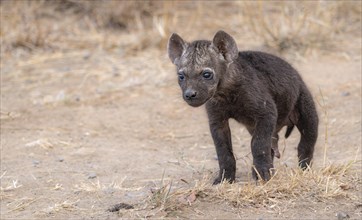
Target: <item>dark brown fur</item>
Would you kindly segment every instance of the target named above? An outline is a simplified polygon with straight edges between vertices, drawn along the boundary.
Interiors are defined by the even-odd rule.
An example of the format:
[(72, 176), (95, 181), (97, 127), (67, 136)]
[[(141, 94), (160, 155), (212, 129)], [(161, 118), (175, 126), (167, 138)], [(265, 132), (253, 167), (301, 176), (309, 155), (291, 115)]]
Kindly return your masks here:
[(233, 153), (229, 123), (230, 117), (244, 125), (252, 136), (251, 147), (253, 158), (253, 177), (257, 179), (259, 175), (263, 180), (269, 180), (271, 176), (270, 170), (273, 166), (273, 156), (280, 157), (278, 149), (278, 133), (283, 127), (287, 126), (285, 137), (289, 136), (295, 125), (301, 134), (301, 139), (298, 146), (299, 165), (303, 168), (309, 166), (313, 157), (314, 147), (317, 139), (318, 129), (318, 117), (312, 96), (297, 71), (285, 61), (275, 56), (266, 53), (251, 51), (239, 52), (234, 39), (224, 31), (218, 31), (214, 37), (213, 41), (195, 41), (189, 44), (176, 34), (171, 35), (168, 45), (168, 53), (171, 60), (176, 66), (183, 97), (189, 105), (196, 107), (206, 103), (206, 109), (208, 114), (210, 129), (216, 149), (218, 157), (220, 172), (214, 183), (219, 183), (224, 179), (232, 182), (235, 178), (236, 163)]

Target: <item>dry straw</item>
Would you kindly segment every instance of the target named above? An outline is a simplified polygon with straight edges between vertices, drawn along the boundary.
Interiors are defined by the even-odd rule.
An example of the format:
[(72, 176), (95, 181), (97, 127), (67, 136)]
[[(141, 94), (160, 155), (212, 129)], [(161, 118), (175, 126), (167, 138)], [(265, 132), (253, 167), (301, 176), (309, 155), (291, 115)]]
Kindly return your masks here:
[(158, 188), (152, 191), (151, 196), (145, 201), (148, 205), (147, 209), (156, 210), (153, 214), (161, 212), (170, 213), (190, 207), (197, 201), (220, 202), (227, 202), (228, 204), (237, 208), (248, 207), (259, 208), (263, 207), (273, 212), (278, 213), (286, 210), (292, 206), (296, 205), (301, 201), (311, 204), (319, 202), (333, 201), (338, 198), (345, 198), (352, 202), (358, 202), (360, 198), (348, 190), (353, 189), (359, 189), (361, 182), (360, 176), (354, 176), (357, 172), (355, 165), (362, 161), (354, 161), (349, 163), (341, 165), (330, 165), (322, 168), (316, 169), (309, 168), (308, 170), (295, 169), (286, 167), (278, 167), (276, 172), (272, 179), (266, 183), (250, 181), (246, 182), (238, 182), (231, 184), (225, 182), (217, 186), (211, 186), (211, 175), (205, 175), (203, 179), (199, 181), (195, 181), (194, 185), (186, 188), (178, 188), (173, 186), (172, 181), (163, 184)]
[[(60, 1), (2, 1), (1, 6), (1, 43), (3, 52), (18, 48), (30, 51), (43, 50), (87, 49), (98, 48), (113, 50), (125, 46), (128, 50), (135, 51), (143, 50), (149, 47), (156, 47), (164, 50), (167, 39), (171, 32), (189, 32), (194, 37), (195, 30), (204, 31), (205, 27), (213, 33), (220, 29), (225, 29), (244, 36), (248, 36), (263, 42), (266, 46), (280, 52), (293, 51), (304, 54), (313, 49), (329, 51), (337, 47), (346, 36), (360, 33), (361, 11), (360, 3), (351, 1), (327, 1), (305, 2), (291, 1), (269, 2), (263, 1), (251, 2), (247, 1), (225, 2), (206, 2), (160, 1), (81, 1), (64, 0)], [(224, 13), (231, 8), (238, 13)], [(204, 17), (213, 17), (212, 21)], [(125, 37), (124, 33), (128, 34), (130, 38)], [(220, 12), (215, 14), (214, 10)]]
[(357, 25), (361, 20), (361, 8), (355, 2), (345, 1), (320, 1), (306, 2), (291, 1), (269, 2), (259, 1), (255, 2), (243, 1), (238, 3), (240, 4), (244, 20), (255, 35), (263, 40), (266, 46), (275, 49), (279, 52), (283, 52), (292, 50), (304, 54), (312, 49), (325, 50), (330, 51), (337, 46), (340, 41), (337, 36), (344, 32), (357, 34), (360, 29)]

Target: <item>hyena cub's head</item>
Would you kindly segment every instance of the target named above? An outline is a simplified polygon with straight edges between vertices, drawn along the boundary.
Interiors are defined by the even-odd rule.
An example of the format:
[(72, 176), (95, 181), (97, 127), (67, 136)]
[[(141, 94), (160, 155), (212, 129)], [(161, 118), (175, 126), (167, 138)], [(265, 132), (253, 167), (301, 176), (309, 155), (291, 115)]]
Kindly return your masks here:
[(200, 40), (189, 43), (185, 41), (178, 35), (174, 33), (171, 36), (168, 43), (168, 55), (172, 62), (177, 67), (178, 81), (182, 91), (184, 100), (190, 105), (194, 107), (200, 106), (209, 100), (217, 91), (218, 85), (222, 81), (228, 66), (231, 63), (238, 57), (238, 48), (233, 38), (223, 31), (219, 31), (215, 35), (212, 41), (206, 41)]

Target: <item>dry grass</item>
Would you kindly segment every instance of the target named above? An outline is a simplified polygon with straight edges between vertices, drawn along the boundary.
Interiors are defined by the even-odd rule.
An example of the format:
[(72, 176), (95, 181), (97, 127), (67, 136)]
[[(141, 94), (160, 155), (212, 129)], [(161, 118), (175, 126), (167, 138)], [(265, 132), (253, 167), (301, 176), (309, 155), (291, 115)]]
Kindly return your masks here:
[(206, 201), (218, 203), (225, 202), (234, 207), (239, 208), (244, 208), (249, 207), (259, 208), (263, 207), (275, 213), (281, 213), (301, 202), (312, 204), (320, 202), (325, 202), (343, 198), (357, 205), (361, 203), (361, 198), (352, 192), (355, 190), (361, 190), (362, 179), (358, 172), (359, 167), (353, 166), (361, 162), (359, 160), (345, 164), (339, 165), (330, 165), (320, 169), (310, 169), (305, 171), (284, 167), (279, 167), (273, 178), (267, 183), (257, 182), (239, 182), (232, 184), (224, 183), (217, 186), (211, 186), (211, 176), (207, 175), (201, 180), (195, 182), (193, 186), (185, 188), (174, 188), (171, 182), (164, 184), (152, 192), (151, 196), (147, 200), (148, 207), (158, 211), (154, 213), (163, 212), (167, 215), (177, 210), (182, 210), (188, 207), (192, 207), (197, 201)]
[(12, 191), (19, 188), (23, 186), (24, 185), (20, 184), (18, 180), (10, 177), (7, 177), (6, 174), (7, 173), (5, 170), (0, 177), (1, 183), (0, 189), (1, 195), (1, 199), (4, 195), (5, 196), (4, 192)]
[[(360, 2), (338, 1), (300, 2), (293, 1), (288, 2), (220, 2), (198, 3), (175, 1), (75, 1), (71, 0), (53, 1), (38, 0), (40, 1), (1, 1), (1, 37), (2, 53), (12, 51), (20, 48), (26, 51), (47, 50), (92, 49), (118, 50), (123, 47), (126, 51), (136, 51), (143, 50), (149, 47), (157, 47), (164, 50), (167, 39), (172, 31), (190, 32), (193, 37), (194, 30), (206, 27), (214, 33), (219, 29), (229, 29), (233, 32), (251, 36), (270, 48), (280, 52), (292, 50), (304, 54), (313, 49), (330, 51), (339, 45), (350, 34), (360, 35), (361, 11)], [(211, 11), (227, 10), (231, 8), (239, 13), (221, 17)], [(202, 17), (206, 16), (215, 18), (211, 21)]]
[[(170, 3), (165, 2), (145, 1), (110, 1), (106, 2), (96, 1), (74, 1), (70, 0), (52, 1), (42, 1), (3, 1), (1, 5), (1, 37), (2, 53), (13, 51), (17, 49), (33, 52), (40, 50), (58, 50), (62, 51), (72, 49), (95, 49), (99, 48), (109, 50), (127, 46), (126, 50), (138, 50), (146, 48), (150, 46), (158, 46), (161, 42), (164, 43), (169, 34), (166, 27), (170, 24), (171, 20)], [(127, 39), (119, 40), (120, 36), (130, 32), (134, 35)], [(153, 39), (149, 38), (154, 35)]]
[(357, 34), (361, 32), (360, 28), (361, 18), (361, 8), (358, 2), (344, 1), (321, 1), (309, 2), (286, 1), (270, 3), (259, 1), (257, 2), (240, 2), (243, 16), (250, 29), (257, 37), (261, 37), (267, 47), (271, 47), (281, 53), (289, 50), (293, 50), (304, 54), (313, 49), (326, 50), (331, 51), (339, 44), (338, 35), (344, 32)]
[(75, 191), (92, 192), (98, 192), (104, 190), (110, 190), (129, 191), (139, 191), (143, 189), (143, 187), (124, 187), (123, 184), (126, 178), (125, 178), (119, 182), (118, 181), (114, 181), (108, 184), (102, 183), (98, 180), (94, 181), (81, 182), (81, 183), (75, 185), (74, 188)]

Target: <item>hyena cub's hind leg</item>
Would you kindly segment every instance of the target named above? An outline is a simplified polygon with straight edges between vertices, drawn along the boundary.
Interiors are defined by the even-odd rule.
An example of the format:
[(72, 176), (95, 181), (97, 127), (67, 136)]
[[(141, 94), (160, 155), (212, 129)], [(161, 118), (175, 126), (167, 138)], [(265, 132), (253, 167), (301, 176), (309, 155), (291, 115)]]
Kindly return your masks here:
[(318, 117), (315, 105), (312, 97), (308, 90), (304, 89), (301, 93), (297, 104), (297, 108), (299, 112), (299, 116), (298, 121), (296, 125), (301, 135), (300, 141), (298, 145), (298, 151), (299, 165), (302, 169), (306, 169), (310, 164), (313, 157), (314, 149), (317, 140), (318, 134)]

